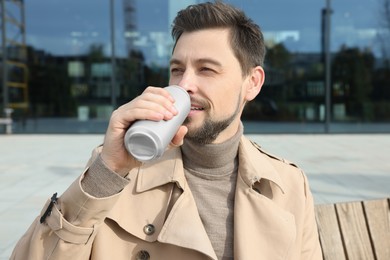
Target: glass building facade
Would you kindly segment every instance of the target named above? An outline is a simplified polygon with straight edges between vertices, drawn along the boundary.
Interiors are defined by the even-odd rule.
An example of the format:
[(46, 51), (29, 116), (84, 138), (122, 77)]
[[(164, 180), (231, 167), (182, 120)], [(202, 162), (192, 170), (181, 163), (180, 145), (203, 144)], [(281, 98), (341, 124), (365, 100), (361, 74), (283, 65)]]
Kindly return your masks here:
[[(170, 26), (178, 10), (201, 1), (191, 0), (86, 0), (82, 1), (72, 0), (63, 1), (43, 0), (26, 1), (20, 0), (3, 0), (1, 7), (2, 35), (0, 109), (12, 108), (13, 130), (18, 133), (104, 133), (112, 110), (139, 95), (147, 85), (166, 86), (169, 76), (168, 65), (173, 43), (170, 34)], [(245, 11), (263, 30), (267, 47), (267, 53), (265, 65), (266, 82), (259, 96), (246, 107), (243, 117), (246, 132), (261, 133), (390, 132), (390, 0), (345, 0), (341, 1), (323, 0), (279, 0), (275, 1), (255, 0), (231, 0), (227, 1)]]

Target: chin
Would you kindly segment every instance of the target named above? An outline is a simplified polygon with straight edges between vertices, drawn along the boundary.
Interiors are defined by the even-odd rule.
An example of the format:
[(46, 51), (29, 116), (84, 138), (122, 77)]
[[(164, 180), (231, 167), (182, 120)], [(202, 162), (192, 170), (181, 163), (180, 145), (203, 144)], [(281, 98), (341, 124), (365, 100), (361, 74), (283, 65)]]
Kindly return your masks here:
[(187, 126), (189, 130), (194, 128), (198, 128), (202, 126), (203, 120), (201, 120), (201, 119), (190, 116), (188, 117), (187, 117), (183, 124), (183, 125)]
[(192, 134), (197, 132), (202, 126), (203, 125), (198, 124), (200, 125), (198, 125), (193, 122), (186, 122), (182, 125), (184, 125), (188, 128), (188, 132), (187, 135), (192, 135)]
[(188, 129), (188, 134), (190, 134), (197, 131), (197, 129), (198, 129), (200, 128), (193, 125), (195, 124), (191, 123), (186, 123), (188, 124), (184, 124)]

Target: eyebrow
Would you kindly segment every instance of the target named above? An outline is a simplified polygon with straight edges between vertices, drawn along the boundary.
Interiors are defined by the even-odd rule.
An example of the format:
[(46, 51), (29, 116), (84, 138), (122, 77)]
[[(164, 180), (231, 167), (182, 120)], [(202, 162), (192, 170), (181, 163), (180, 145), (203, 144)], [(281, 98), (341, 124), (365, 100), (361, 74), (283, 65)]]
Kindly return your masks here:
[[(212, 64), (216, 66), (222, 67), (222, 64), (218, 61), (214, 59), (208, 58), (200, 58), (195, 61), (196, 64), (202, 64), (207, 63)], [(184, 63), (179, 60), (180, 59), (174, 59), (174, 58), (170, 60), (170, 65), (174, 65), (174, 64), (178, 65), (182, 65)]]

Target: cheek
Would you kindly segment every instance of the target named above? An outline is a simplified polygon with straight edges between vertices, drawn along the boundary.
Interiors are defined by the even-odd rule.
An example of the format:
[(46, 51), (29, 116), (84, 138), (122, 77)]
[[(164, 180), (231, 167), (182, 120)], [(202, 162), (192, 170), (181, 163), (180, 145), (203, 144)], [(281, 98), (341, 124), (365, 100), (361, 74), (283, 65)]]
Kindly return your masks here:
[(217, 115), (222, 116), (230, 116), (236, 109), (240, 94), (236, 91), (226, 91), (222, 93), (221, 93), (215, 98), (215, 102), (212, 104), (215, 106), (214, 111)]
[(176, 80), (172, 77), (170, 77), (169, 80), (169, 85), (177, 85), (179, 81)]
[(236, 111), (238, 102), (241, 96), (243, 83), (241, 78), (237, 78), (229, 77), (226, 74), (225, 77), (219, 79), (219, 82), (202, 82), (201, 94), (204, 98), (208, 99), (211, 107), (209, 111), (209, 115), (212, 116), (222, 117), (229, 116)]

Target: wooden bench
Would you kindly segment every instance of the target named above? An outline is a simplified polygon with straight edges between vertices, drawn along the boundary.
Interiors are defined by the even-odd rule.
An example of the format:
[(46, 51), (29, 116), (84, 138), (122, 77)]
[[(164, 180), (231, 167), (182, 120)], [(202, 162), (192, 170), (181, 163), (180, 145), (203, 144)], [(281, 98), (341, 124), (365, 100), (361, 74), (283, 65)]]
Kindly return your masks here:
[(390, 260), (390, 198), (385, 199), (355, 202), (351, 202), (319, 205), (315, 206), (316, 217), (323, 254), (325, 260), (341, 260), (345, 259), (352, 260)]

